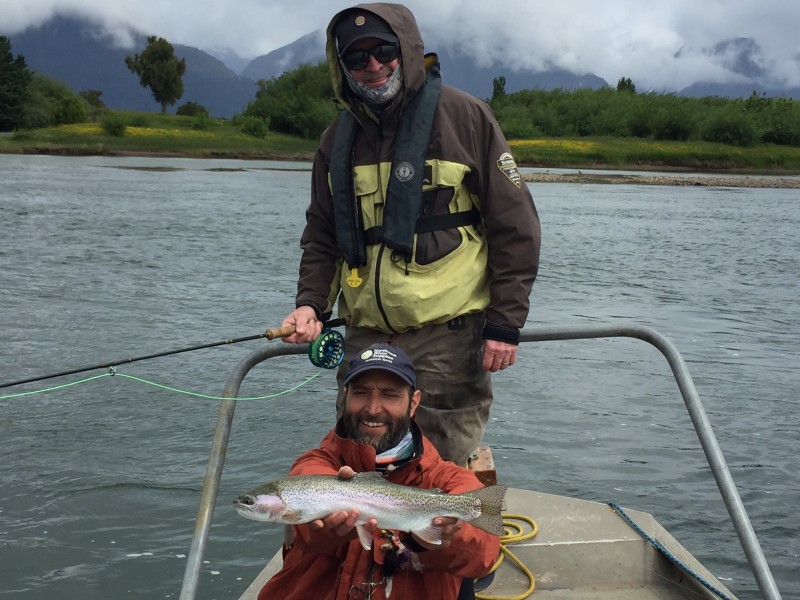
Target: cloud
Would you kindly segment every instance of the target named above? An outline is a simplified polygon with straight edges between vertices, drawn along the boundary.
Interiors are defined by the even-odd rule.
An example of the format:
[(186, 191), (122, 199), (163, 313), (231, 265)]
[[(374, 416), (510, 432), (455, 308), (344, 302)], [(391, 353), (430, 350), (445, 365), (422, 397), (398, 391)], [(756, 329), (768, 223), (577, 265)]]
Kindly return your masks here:
[[(620, 77), (630, 77), (640, 90), (678, 90), (698, 80), (736, 83), (745, 77), (736, 67), (750, 60), (763, 82), (800, 86), (800, 45), (796, 34), (800, 27), (800, 3), (795, 0), (674, 0), (658, 2), (647, 0), (620, 0), (543, 2), (530, 0), (508, 0), (503, 3), (456, 0), (411, 0), (405, 3), (415, 14), (429, 50), (444, 44), (475, 57), (481, 64), (503, 64), (513, 69), (558, 67), (578, 73), (594, 73), (613, 85)], [(244, 0), (235, 3), (203, 0), (174, 0), (156, 5), (125, 0), (0, 0), (3, 28), (8, 34), (42, 22), (57, 12), (95, 17), (120, 44), (130, 43), (130, 28), (164, 37), (169, 41), (219, 52), (231, 49), (246, 59), (265, 54), (316, 30), (323, 30), (334, 13), (354, 3), (335, 0), (306, 1)], [(719, 50), (718, 43), (749, 37), (754, 44), (748, 56), (737, 56), (734, 46)]]

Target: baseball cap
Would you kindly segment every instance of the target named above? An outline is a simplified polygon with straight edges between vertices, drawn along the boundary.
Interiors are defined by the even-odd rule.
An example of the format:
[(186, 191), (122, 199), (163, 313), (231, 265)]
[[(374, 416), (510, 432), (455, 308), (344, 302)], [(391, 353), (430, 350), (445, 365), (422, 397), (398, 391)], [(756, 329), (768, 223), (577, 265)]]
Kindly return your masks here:
[(412, 361), (404, 351), (397, 347), (384, 343), (376, 343), (359, 353), (351, 362), (346, 376), (344, 380), (344, 386), (355, 377), (370, 370), (382, 370), (393, 373), (415, 388), (416, 388), (416, 375)]
[(354, 41), (366, 38), (374, 38), (397, 44), (399, 40), (387, 23), (382, 19), (369, 11), (353, 10), (345, 13), (338, 19), (334, 31), (341, 56)]

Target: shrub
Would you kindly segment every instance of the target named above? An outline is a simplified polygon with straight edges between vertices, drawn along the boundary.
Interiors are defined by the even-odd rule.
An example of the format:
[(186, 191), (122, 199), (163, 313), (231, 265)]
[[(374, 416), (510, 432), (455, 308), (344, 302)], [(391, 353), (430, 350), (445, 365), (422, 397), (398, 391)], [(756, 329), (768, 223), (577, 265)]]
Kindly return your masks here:
[(768, 117), (762, 137), (764, 142), (782, 145), (800, 146), (800, 103), (783, 98), (776, 100), (774, 105), (774, 109)]
[(86, 122), (89, 117), (88, 103), (77, 95), (69, 95), (61, 98), (55, 103), (52, 114), (52, 120), (51, 124), (56, 125)]
[(206, 130), (211, 124), (211, 119), (207, 112), (203, 111), (199, 111), (194, 117), (194, 121), (192, 125), (192, 130)]
[(735, 104), (714, 113), (705, 121), (701, 129), (701, 136), (703, 140), (713, 142), (746, 147), (754, 145), (757, 138), (756, 130), (747, 114), (740, 109)]
[(84, 90), (79, 93), (80, 97), (86, 101), (89, 106), (91, 114), (91, 118), (96, 121), (105, 113), (107, 106), (100, 98), (102, 92), (98, 90)]
[(187, 116), (195, 116), (201, 113), (208, 115), (207, 109), (203, 106), (197, 103), (193, 102), (186, 102), (177, 108), (176, 115)]
[(22, 127), (32, 129), (72, 123), (83, 122), (88, 119), (89, 109), (86, 101), (59, 81), (35, 73), (29, 87), (30, 96), (25, 108)]
[(121, 137), (125, 135), (126, 126), (124, 118), (120, 115), (116, 113), (108, 113), (103, 118), (100, 125), (107, 135), (118, 137)]
[(304, 64), (293, 71), (272, 79), (259, 81), (255, 100), (251, 101), (245, 110), (245, 116), (265, 118), (271, 130), (291, 135), (298, 135), (307, 139), (316, 139), (337, 116), (338, 111), (332, 100), (334, 96), (328, 68), (326, 62), (322, 61), (315, 66)]
[(242, 132), (253, 137), (262, 138), (266, 137), (269, 130), (269, 124), (267, 119), (255, 116), (247, 116), (242, 119), (241, 128)]
[(653, 134), (654, 138), (658, 140), (671, 140), (684, 141), (690, 138), (694, 129), (694, 124), (690, 114), (686, 110), (681, 110), (676, 107), (667, 107), (659, 110), (653, 115), (651, 122)]
[(133, 115), (130, 119), (129, 125), (133, 127), (149, 127), (151, 123), (150, 119), (146, 115), (141, 113), (138, 113)]
[(527, 139), (535, 136), (537, 133), (525, 107), (518, 105), (512, 105), (500, 110), (499, 116), (503, 133), (509, 139)]

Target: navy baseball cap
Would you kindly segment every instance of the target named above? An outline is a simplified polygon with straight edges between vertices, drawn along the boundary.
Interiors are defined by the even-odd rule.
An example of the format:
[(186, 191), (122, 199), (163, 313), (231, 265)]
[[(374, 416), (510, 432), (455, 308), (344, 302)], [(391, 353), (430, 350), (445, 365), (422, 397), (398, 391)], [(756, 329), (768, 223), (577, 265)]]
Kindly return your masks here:
[(342, 55), (352, 43), (358, 40), (368, 38), (374, 38), (395, 44), (399, 43), (398, 39), (387, 23), (382, 19), (371, 12), (360, 10), (346, 11), (338, 20), (334, 30), (340, 55)]
[(384, 343), (376, 343), (359, 353), (351, 362), (343, 384), (349, 383), (354, 377), (371, 370), (383, 370), (395, 374), (416, 389), (416, 375), (412, 361), (404, 351), (397, 347)]

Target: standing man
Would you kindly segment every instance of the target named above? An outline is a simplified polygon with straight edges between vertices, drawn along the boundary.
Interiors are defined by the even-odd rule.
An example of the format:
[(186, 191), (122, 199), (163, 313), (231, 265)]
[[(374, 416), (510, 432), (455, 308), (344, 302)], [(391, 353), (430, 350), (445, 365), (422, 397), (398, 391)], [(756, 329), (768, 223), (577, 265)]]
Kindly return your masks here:
[[(435, 517), (431, 525), (441, 529), (442, 544), (432, 544), (412, 534), (378, 529), (376, 520), (367, 521), (365, 527), (372, 535), (372, 550), (365, 550), (354, 528), (360, 514), (354, 509), (334, 513), (316, 521), (291, 527), (291, 541), (284, 544), (282, 569), (271, 578), (259, 594), (259, 600), (381, 598), (455, 600), (459, 598), (474, 598), (472, 579), (486, 575), (499, 555), (499, 537), (453, 517)], [(413, 421), (420, 399), (413, 363), (402, 350), (387, 344), (375, 344), (355, 356), (344, 380), (345, 412), (318, 447), (301, 455), (291, 468), (290, 475), (338, 474), (340, 478), (351, 478), (354, 472), (379, 472), (392, 483), (425, 489), (438, 488), (447, 493), (457, 494), (482, 488), (481, 484), (472, 471), (443, 460)], [(400, 569), (398, 562), (401, 556), (409, 557), (407, 549), (412, 550), (419, 562)]]
[[(377, 3), (359, 5), (336, 14), (327, 29), (327, 54), (335, 95), (345, 109), (323, 135), (313, 164), (311, 205), (307, 208), (296, 307), (282, 323), (295, 326), (297, 332), (283, 339), (291, 343), (309, 343), (318, 337), (337, 300), (339, 315), (351, 318), (346, 333), (346, 348), (357, 349), (388, 340), (413, 357), (423, 395), (416, 420), (444, 458), (463, 465), (484, 434), (492, 400), (491, 373), (515, 364), (520, 331), (528, 315), (530, 291), (538, 269), (540, 226), (533, 200), (521, 177), (502, 132), (486, 103), (441, 83), (436, 54), (424, 55), (421, 37), (412, 13), (400, 4)], [(354, 351), (348, 350), (337, 379), (341, 382)], [(340, 416), (344, 406), (341, 394), (336, 404)]]

